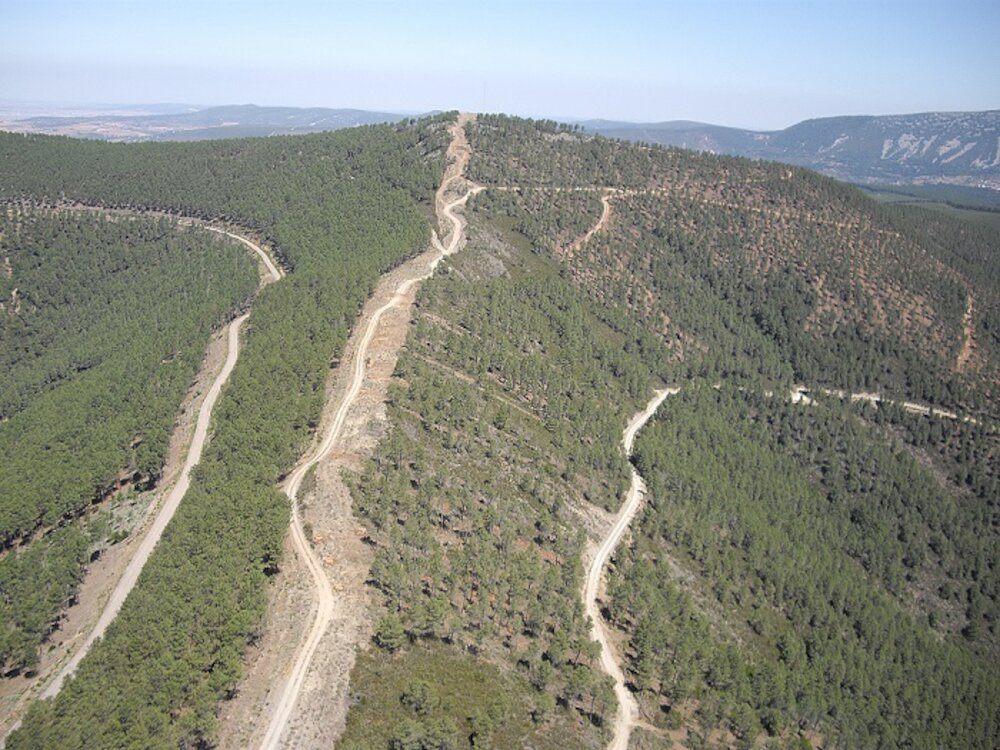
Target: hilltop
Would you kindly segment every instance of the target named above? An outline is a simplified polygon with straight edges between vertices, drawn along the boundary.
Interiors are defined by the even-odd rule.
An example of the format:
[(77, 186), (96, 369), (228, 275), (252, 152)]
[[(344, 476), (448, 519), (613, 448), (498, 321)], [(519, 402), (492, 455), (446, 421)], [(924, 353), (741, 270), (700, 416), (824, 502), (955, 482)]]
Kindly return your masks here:
[[(841, 116), (806, 120), (779, 131), (761, 131), (682, 120), (653, 123), (638, 123), (610, 120), (588, 120), (577, 123), (587, 132), (625, 140), (787, 163), (806, 167), (848, 182), (875, 185), (944, 185), (935, 197), (964, 205), (984, 203), (993, 209), (1000, 203), (1000, 110), (977, 112), (940, 112), (878, 116)], [(171, 104), (124, 107), (92, 104), (88, 110), (73, 109), (68, 105), (5, 105), (0, 108), (0, 128), (15, 132), (55, 134), (115, 141), (183, 141), (312, 133), (370, 124), (398, 122), (409, 118), (405, 114), (344, 108), (258, 106), (251, 104), (204, 107)]]

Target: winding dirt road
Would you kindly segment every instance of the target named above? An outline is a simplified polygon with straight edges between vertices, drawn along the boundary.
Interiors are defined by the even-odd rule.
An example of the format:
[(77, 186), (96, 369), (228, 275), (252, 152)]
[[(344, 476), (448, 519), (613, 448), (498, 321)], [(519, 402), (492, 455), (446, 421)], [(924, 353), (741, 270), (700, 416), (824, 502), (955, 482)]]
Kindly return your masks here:
[[(641, 724), (637, 703), (625, 684), (623, 672), (609, 642), (607, 626), (602, 618), (598, 601), (604, 570), (608, 560), (642, 505), (647, 490), (643, 479), (633, 466), (631, 473), (631, 483), (624, 502), (615, 518), (612, 526), (601, 543), (589, 567), (584, 590), (584, 603), (586, 612), (592, 621), (592, 638), (601, 645), (601, 667), (615, 682), (614, 690), (620, 707), (615, 719), (612, 738), (608, 746), (608, 750), (627, 750), (632, 729)], [(624, 431), (622, 444), (626, 455), (631, 457), (635, 438), (638, 432), (648, 421), (667, 397), (679, 393), (680, 388), (672, 387), (657, 392), (645, 408), (634, 416)], [(901, 401), (902, 407), (907, 411), (933, 417), (960, 419), (958, 414), (920, 404)], [(858, 393), (821, 389), (820, 392), (843, 399), (864, 400), (876, 404), (881, 402), (896, 403), (881, 398), (878, 394)], [(791, 402), (806, 405), (815, 403), (804, 386), (798, 386), (790, 392)], [(975, 423), (976, 419), (965, 416), (961, 420)]]
[(265, 279), (264, 283), (268, 283), (279, 280), (283, 274), (276, 266), (269, 255), (257, 244), (242, 235), (226, 230), (227, 229), (202, 224), (198, 224), (203, 228), (212, 232), (224, 235), (241, 243), (258, 255), (268, 272), (270, 279)]
[[(631, 473), (631, 483), (624, 502), (619, 511), (610, 530), (600, 545), (589, 568), (584, 591), (585, 610), (592, 620), (592, 638), (601, 645), (601, 667), (615, 682), (614, 690), (619, 703), (619, 709), (614, 723), (612, 739), (608, 746), (609, 750), (627, 750), (632, 729), (639, 722), (638, 705), (625, 684), (624, 675), (611, 648), (608, 637), (608, 630), (602, 617), (598, 603), (598, 596), (605, 566), (640, 507), (646, 491), (644, 480), (633, 466)], [(627, 456), (631, 456), (636, 435), (667, 397), (680, 391), (676, 388), (669, 388), (657, 392), (644, 409), (635, 415), (624, 431), (622, 445)]]
[(592, 238), (596, 234), (606, 229), (610, 221), (612, 212), (610, 200), (616, 191), (612, 188), (605, 188), (602, 193), (600, 200), (602, 204), (602, 211), (601, 215), (595, 224), (587, 230), (585, 234), (577, 238), (567, 249), (565, 253), (567, 257), (572, 258), (578, 250)]
[(304, 561), (312, 577), (317, 597), (311, 625), (297, 653), (281, 694), (276, 703), (265, 735), (260, 746), (264, 750), (272, 750), (280, 747), (297, 700), (303, 688), (314, 655), (335, 614), (337, 602), (321, 560), (313, 548), (305, 533), (297, 499), (303, 481), (308, 472), (329, 454), (337, 443), (349, 411), (361, 390), (367, 374), (367, 354), (381, 318), (387, 311), (404, 304), (412, 287), (433, 275), (440, 261), (458, 250), (464, 237), (464, 219), (454, 211), (464, 206), (470, 197), (481, 189), (472, 185), (460, 196), (447, 202), (446, 195), (453, 184), (463, 179), (464, 169), (470, 154), (463, 127), (470, 117), (461, 114), (451, 129), (453, 140), (448, 151), (453, 160), (437, 193), (437, 210), (440, 218), (452, 226), (446, 243), (442, 243), (436, 231), (432, 233), (432, 243), (436, 252), (422, 273), (404, 280), (398, 285), (392, 298), (374, 312), (364, 328), (356, 350), (353, 367), (348, 375), (350, 379), (322, 441), (289, 476), (283, 489), (290, 499), (292, 512), (291, 535), (296, 551)]
[[(228, 331), (228, 352), (223, 368), (212, 384), (199, 412), (195, 430), (180, 477), (166, 498), (138, 549), (116, 585), (96, 624), (84, 642), (42, 693), (41, 698), (52, 698), (58, 694), (66, 678), (73, 674), (96, 640), (101, 637), (117, 615), (126, 598), (135, 585), (141, 572), (190, 485), (191, 473), (200, 460), (207, 437), (214, 406), (237, 361), (239, 354), (239, 332), (251, 313), (246, 313), (231, 321)], [(279, 280), (282, 276), (265, 251), (258, 245), (245, 237), (223, 229), (205, 226), (208, 230), (225, 235), (244, 244), (258, 255), (271, 277), (263, 283)]]
[[(190, 485), (191, 473), (200, 460), (207, 437), (215, 404), (238, 359), (240, 330), (249, 316), (249, 312), (233, 320), (228, 326), (228, 352), (222, 369), (212, 383), (199, 409), (195, 428), (180, 475), (143, 535), (141, 542), (116, 583), (94, 626), (69, 659), (41, 691), (40, 698), (54, 698), (60, 691), (67, 678), (73, 674), (96, 640), (103, 636), (107, 628), (117, 615)], [(266, 272), (261, 279), (261, 287), (281, 278), (283, 274), (261, 246), (244, 236), (226, 229), (210, 226), (197, 219), (180, 218), (178, 224), (198, 227), (227, 236), (246, 246), (257, 255)], [(1, 748), (9, 734), (20, 726), (20, 720), (12, 723), (0, 742)], [(73, 206), (71, 210), (105, 211), (99, 207)], [(19, 711), (28, 704), (27, 695), (19, 701)]]

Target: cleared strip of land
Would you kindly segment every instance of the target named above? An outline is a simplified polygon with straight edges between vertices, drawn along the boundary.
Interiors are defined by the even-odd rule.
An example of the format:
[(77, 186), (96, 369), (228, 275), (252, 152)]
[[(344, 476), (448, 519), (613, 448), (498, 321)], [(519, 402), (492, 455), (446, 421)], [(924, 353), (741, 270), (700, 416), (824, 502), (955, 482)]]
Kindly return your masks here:
[(433, 249), (416, 260), (413, 274), (401, 279), (390, 299), (380, 307), (356, 330), (347, 346), (353, 353), (353, 365), (347, 374), (347, 386), (337, 402), (330, 404), (335, 410), (321, 442), (289, 476), (284, 486), (292, 507), (291, 537), (296, 553), (309, 571), (316, 593), (316, 601), (311, 618), (311, 625), (297, 651), (279, 696), (271, 709), (268, 727), (260, 746), (268, 750), (284, 746), (295, 706), (304, 687), (316, 652), (337, 612), (339, 598), (333, 590), (322, 560), (315, 550), (305, 530), (298, 502), (298, 494), (305, 476), (338, 445), (349, 411), (357, 399), (368, 376), (369, 351), (382, 317), (391, 310), (412, 305), (414, 287), (433, 274), (441, 260), (459, 250), (464, 239), (464, 221), (457, 212), (479, 188), (472, 185), (458, 197), (447, 198), (450, 188), (462, 179), (469, 152), (463, 131), (468, 116), (460, 116), (451, 129), (453, 139), (449, 149), (450, 165), (437, 195), (438, 218), (451, 226), (444, 244), (435, 232), (432, 237)]

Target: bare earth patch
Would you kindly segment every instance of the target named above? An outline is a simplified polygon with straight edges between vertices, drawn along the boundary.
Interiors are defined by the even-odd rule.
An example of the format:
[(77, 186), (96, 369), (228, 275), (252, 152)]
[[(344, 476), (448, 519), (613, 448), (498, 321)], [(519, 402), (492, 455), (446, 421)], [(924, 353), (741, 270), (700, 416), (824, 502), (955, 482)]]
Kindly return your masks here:
[(973, 298), (970, 293), (967, 297), (967, 308), (963, 316), (963, 344), (956, 360), (955, 371), (961, 373), (965, 371), (969, 365), (975, 350), (975, 332), (973, 312)]

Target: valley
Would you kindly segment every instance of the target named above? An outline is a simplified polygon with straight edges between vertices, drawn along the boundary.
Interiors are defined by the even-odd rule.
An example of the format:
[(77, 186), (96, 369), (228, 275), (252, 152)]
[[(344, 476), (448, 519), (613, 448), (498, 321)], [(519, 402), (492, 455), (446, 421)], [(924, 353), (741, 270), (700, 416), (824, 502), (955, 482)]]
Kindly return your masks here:
[(403, 115), (350, 109), (267, 107), (240, 105), (201, 107), (186, 105), (154, 105), (146, 107), (61, 107), (57, 105), (4, 106), (0, 103), (0, 128), (13, 132), (36, 133), (129, 142), (172, 140), (183, 141), (311, 133), (378, 123), (394, 122), (406, 119)]

